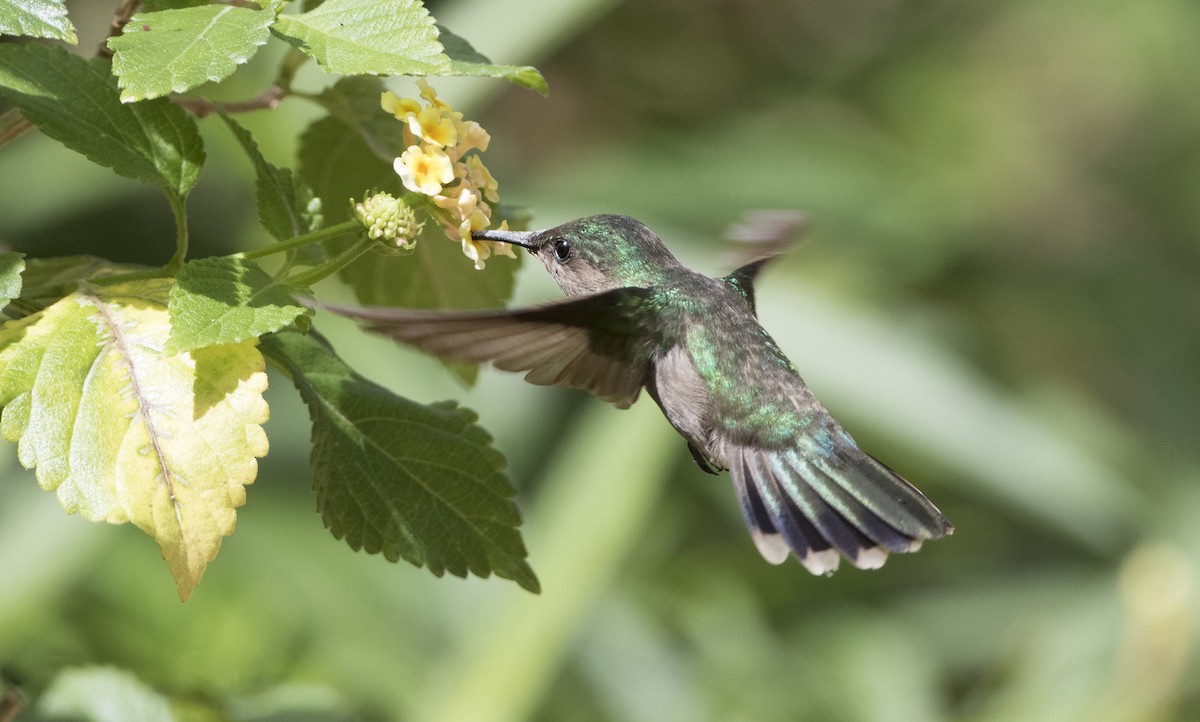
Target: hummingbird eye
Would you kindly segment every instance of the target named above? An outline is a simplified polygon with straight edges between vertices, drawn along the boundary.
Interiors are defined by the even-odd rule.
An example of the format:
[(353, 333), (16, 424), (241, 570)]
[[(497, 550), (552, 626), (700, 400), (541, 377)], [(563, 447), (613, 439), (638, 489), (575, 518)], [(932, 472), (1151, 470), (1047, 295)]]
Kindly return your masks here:
[(556, 258), (560, 261), (566, 261), (571, 252), (571, 247), (570, 242), (564, 239), (560, 239), (555, 242), (554, 249)]

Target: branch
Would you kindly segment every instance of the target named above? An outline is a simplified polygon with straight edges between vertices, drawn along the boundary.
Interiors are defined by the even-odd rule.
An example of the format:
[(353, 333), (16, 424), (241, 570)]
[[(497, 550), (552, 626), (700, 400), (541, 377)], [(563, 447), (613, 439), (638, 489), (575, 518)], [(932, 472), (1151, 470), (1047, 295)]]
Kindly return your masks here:
[(140, 0), (122, 0), (116, 11), (110, 24), (109, 34), (100, 44), (96, 53), (100, 57), (111, 60), (113, 56), (107, 45), (107, 39), (121, 35), (125, 26), (140, 5)]
[(230, 114), (266, 109), (274, 109), (286, 94), (282, 86), (276, 84), (271, 86), (255, 97), (249, 100), (236, 102), (222, 103), (201, 98), (181, 97), (172, 97), (173, 102), (201, 119), (219, 109)]
[(13, 108), (0, 115), (0, 146), (9, 142), (35, 127), (30, 121), (23, 116), (17, 108)]

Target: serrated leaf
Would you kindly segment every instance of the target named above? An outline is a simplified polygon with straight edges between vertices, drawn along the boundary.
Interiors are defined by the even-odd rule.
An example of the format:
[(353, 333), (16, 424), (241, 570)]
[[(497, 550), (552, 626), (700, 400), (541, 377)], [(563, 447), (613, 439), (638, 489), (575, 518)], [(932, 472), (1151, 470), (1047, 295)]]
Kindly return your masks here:
[(286, 240), (317, 229), (321, 220), (321, 204), (307, 183), (287, 168), (279, 168), (268, 162), (262, 154), (253, 136), (243, 127), (227, 115), (221, 112), (222, 118), (230, 128), (255, 167), (257, 204), (261, 223), (277, 240)]
[(171, 321), (170, 337), (165, 349), (167, 355), (201, 348), (253, 339), (284, 327), (311, 311), (292, 299), (295, 294), (311, 295), (311, 291), (305, 287), (273, 279), (253, 261), (229, 257), (213, 257), (185, 263), (170, 291), (168, 305)]
[(548, 94), (548, 85), (543, 75), (535, 68), (531, 66), (498, 65), (493, 63), (485, 56), (474, 49), (467, 40), (455, 34), (443, 26), (437, 25), (440, 32), (439, 40), (444, 47), (444, 51), (451, 61), (450, 70), (442, 75), (504, 78), (518, 85), (538, 92), (544, 96)]
[(276, 11), (273, 6), (257, 9), (221, 4), (140, 13), (133, 16), (125, 26), (122, 34), (108, 38), (108, 48), (114, 53), (112, 69), (118, 80), (121, 100), (128, 103), (182, 92), (207, 82), (217, 82), (231, 75), (238, 66), (246, 63), (269, 38), (268, 28), (275, 20)]
[(59, 672), (39, 699), (36, 708), (43, 718), (58, 719), (63, 718), (93, 722), (175, 722), (179, 718), (172, 709), (169, 700), (127, 671), (112, 667), (69, 667)]
[(236, 513), (257, 473), (257, 459), (268, 451), (261, 425), (269, 413), (262, 394), (266, 387), (263, 358), (252, 341), (168, 356), (162, 353), (170, 332), (167, 298), (170, 279), (154, 279), (75, 292), (40, 312), (0, 327), (0, 431), (7, 440), (18, 442), (18, 458), (26, 468), (35, 469), (39, 485), (57, 495), (65, 510), (92, 520), (133, 523), (156, 540), (175, 579), (181, 599), (187, 599), (235, 524)]
[(61, 40), (73, 45), (78, 43), (76, 32), (67, 15), (67, 10), (62, 0), (24, 0), (20, 3), (6, 2), (0, 4), (0, 35), (36, 37)]
[(484, 578), (492, 573), (512, 580), (531, 591), (539, 591), (537, 579), (525, 558), (527, 554), (518, 530), (520, 516), (512, 500), (514, 492), (503, 471), (506, 461), (484, 430), (475, 424), (475, 414), (449, 403), (424, 406), (398, 396), (354, 373), (318, 335), (286, 331), (264, 338), (263, 351), (288, 370), (308, 407), (313, 421), (313, 469), (318, 508), (330, 531), (354, 548), (423, 566), (439, 577), (445, 572), (464, 577), (470, 573)]
[(194, 121), (182, 109), (163, 98), (130, 105), (122, 104), (108, 63), (98, 59), (88, 61), (68, 53), (60, 47), (32, 44), (0, 44), (0, 94), (13, 102), (42, 132), (92, 160), (125, 176), (158, 185), (182, 199), (195, 184), (204, 156), (202, 141)]
[(312, 10), (298, 15), (281, 15), (271, 29), (273, 33), (315, 59), (326, 72), (347, 75), (428, 75), (441, 74), (449, 69), (450, 61), (443, 51), (433, 19), (418, 0), (328, 0)]
[(22, 274), (25, 269), (24, 253), (16, 252), (2, 252), (0, 256), (0, 309), (4, 308), (11, 301), (21, 296), (22, 280)]

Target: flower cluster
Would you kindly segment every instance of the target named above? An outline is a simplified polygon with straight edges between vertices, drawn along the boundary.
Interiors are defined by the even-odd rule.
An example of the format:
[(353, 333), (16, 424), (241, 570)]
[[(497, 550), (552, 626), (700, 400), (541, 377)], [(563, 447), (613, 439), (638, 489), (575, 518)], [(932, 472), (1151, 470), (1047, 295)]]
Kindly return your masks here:
[(480, 270), (493, 252), (515, 257), (510, 244), (472, 240), (471, 231), (486, 229), (491, 223), (492, 205), (498, 202), (497, 183), (477, 154), (486, 150), (491, 138), (477, 122), (464, 120), (463, 115), (437, 97), (435, 90), (423, 79), (417, 82), (424, 105), (418, 100), (401, 98), (390, 92), (383, 93), (380, 106), (405, 124), (406, 149), (394, 162), (394, 168), (407, 190), (430, 198), (430, 213), (441, 222), (450, 238), (461, 242), (463, 252)]

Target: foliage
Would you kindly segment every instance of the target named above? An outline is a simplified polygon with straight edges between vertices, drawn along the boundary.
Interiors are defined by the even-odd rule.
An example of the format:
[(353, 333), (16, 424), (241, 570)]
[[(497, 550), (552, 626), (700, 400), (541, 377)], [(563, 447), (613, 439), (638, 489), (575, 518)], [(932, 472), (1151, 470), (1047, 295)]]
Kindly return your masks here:
[(167, 304), (169, 279), (149, 279), (95, 288), (86, 285), (44, 309), (7, 324), (0, 332), (0, 405), (4, 405), (0, 425), (6, 440), (17, 442), (21, 464), (35, 469), (42, 488), (56, 492), (65, 510), (95, 521), (132, 522), (157, 541), (185, 600), (189, 596), (235, 523), (234, 509), (245, 502), (244, 486), (252, 483), (268, 444), (260, 426), (266, 419), (264, 361), (252, 342), (226, 342), (194, 349), (194, 353), (165, 353), (172, 326)]
[[(297, 14), (282, 14), (282, 1), (255, 4), (159, 3), (122, 19), (106, 44), (113, 57), (85, 60), (59, 46), (31, 42), (0, 44), (0, 94), (44, 134), (116, 173), (162, 189), (176, 222), (174, 254), (163, 267), (116, 265), (97, 258), (77, 263), (5, 253), (0, 259), (0, 281), (10, 320), (0, 330), (0, 428), (44, 489), (56, 492), (66, 512), (113, 523), (132, 522), (156, 540), (185, 601), (229, 534), (267, 448), (264, 360), (257, 344), (295, 381), (313, 415), (314, 474), (318, 508), (334, 535), (361, 549), (428, 567), (434, 574), (501, 574), (536, 592), (538, 583), (527, 563), (503, 458), (467, 410), (410, 402), (354, 374), (324, 343), (302, 337), (312, 312), (295, 298), (312, 296), (311, 284), (361, 260), (373, 246), (388, 252), (391, 239), (351, 221), (327, 225), (322, 210), (363, 195), (373, 182), (400, 189), (375, 169), (421, 141), (406, 130), (392, 132), (393, 145), (349, 165), (336, 149), (374, 137), (362, 129), (399, 124), (380, 110), (381, 83), (367, 83), (353, 105), (293, 89), (291, 78), (308, 58), (327, 71), (347, 75), (475, 75), (505, 78), (545, 92), (540, 74), (529, 68), (493, 65), (455, 35), (445, 48), (434, 20), (417, 0), (328, 0)], [(230, 255), (190, 258), (187, 202), (206, 159), (196, 115), (218, 111), (254, 168), (260, 222), (276, 243)], [(306, 149), (301, 173), (269, 163), (254, 136), (228, 113), (274, 105), (294, 95), (338, 108), (313, 123), (327, 143)], [(249, 104), (213, 103), (208, 93), (253, 57), (272, 35), (290, 44), (273, 87)], [(8, 33), (76, 40), (62, 3), (34, 5), (0, 5), (0, 27)], [(511, 288), (512, 266), (496, 265), (480, 294), (437, 294), (432, 304), (502, 306)], [(442, 274), (462, 286), (461, 258), (443, 258), (419, 270), (438, 289)], [(317, 183), (303, 170), (328, 166), (335, 158), (345, 175), (342, 184)], [(364, 474), (342, 474), (340, 456), (367, 451)], [(284, 259), (272, 273), (257, 260), (278, 255)], [(415, 221), (389, 231), (416, 237)], [(466, 122), (443, 102), (445, 122)], [(359, 417), (365, 412), (393, 418), (390, 425)], [(324, 251), (357, 230), (358, 240)], [(412, 216), (402, 198), (388, 207)], [(362, 507), (364, 493), (383, 497)], [(440, 242), (428, 237), (417, 248)]]

